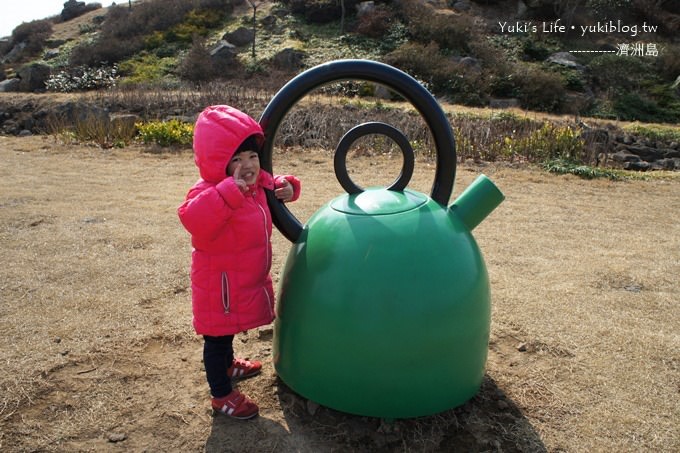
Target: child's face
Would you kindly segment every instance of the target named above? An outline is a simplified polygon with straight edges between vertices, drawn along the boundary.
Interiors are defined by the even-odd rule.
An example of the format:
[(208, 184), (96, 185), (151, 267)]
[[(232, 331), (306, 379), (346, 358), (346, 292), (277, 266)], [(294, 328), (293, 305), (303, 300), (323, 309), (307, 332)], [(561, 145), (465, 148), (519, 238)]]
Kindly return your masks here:
[(255, 184), (259, 174), (260, 166), (259, 157), (257, 153), (253, 151), (244, 151), (234, 155), (228, 165), (226, 170), (228, 176), (234, 176), (235, 179), (242, 179), (249, 185)]

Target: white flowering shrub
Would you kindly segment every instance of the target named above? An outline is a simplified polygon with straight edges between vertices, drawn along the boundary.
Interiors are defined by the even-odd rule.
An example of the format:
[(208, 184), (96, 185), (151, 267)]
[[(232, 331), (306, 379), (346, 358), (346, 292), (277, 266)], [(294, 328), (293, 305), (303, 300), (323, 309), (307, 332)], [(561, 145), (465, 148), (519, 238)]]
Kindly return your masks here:
[(53, 92), (64, 92), (62, 93), (81, 91), (94, 90), (108, 88), (115, 86), (119, 78), (117, 65), (112, 66), (104, 66), (97, 68), (93, 68), (85, 66), (80, 66), (63, 70), (51, 75), (46, 82), (46, 87), (48, 91)]

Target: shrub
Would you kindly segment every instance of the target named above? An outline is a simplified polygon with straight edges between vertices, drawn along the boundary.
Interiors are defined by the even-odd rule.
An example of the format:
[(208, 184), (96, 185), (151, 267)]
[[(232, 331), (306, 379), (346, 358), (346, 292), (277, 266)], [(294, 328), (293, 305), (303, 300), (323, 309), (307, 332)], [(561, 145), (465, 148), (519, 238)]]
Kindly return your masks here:
[(516, 156), (522, 157), (529, 161), (535, 162), (539, 162), (554, 158), (564, 159), (575, 162), (582, 162), (585, 156), (584, 144), (577, 131), (569, 127), (558, 126), (551, 123), (545, 123), (542, 127), (525, 137), (514, 139), (508, 136), (504, 140), (504, 146), (503, 153), (508, 157), (513, 158)]
[(408, 42), (389, 54), (385, 58), (385, 62), (401, 69), (426, 83), (427, 87), (435, 93), (448, 96), (452, 102), (457, 102), (469, 105), (480, 105), (484, 103), (485, 97), (485, 89), (481, 74), (474, 71), (468, 71), (463, 68), (451, 58), (441, 53), (437, 44), (432, 42), (426, 46), (418, 43)]
[(593, 82), (602, 89), (623, 90), (638, 89), (643, 79), (649, 76), (651, 72), (646, 63), (641, 58), (625, 58), (612, 54), (606, 54), (593, 58), (587, 66), (592, 76)]
[(47, 40), (51, 35), (53, 30), (51, 21), (44, 19), (42, 20), (37, 20), (26, 23), (22, 23), (13, 30), (11, 38), (11, 44), (10, 48), (17, 44), (22, 42), (27, 44), (24, 51), (27, 55), (35, 55), (43, 49)]
[(373, 38), (379, 38), (387, 34), (395, 20), (394, 13), (385, 5), (379, 5), (371, 12), (365, 14), (359, 18), (356, 30), (357, 33)]
[(649, 139), (653, 141), (672, 142), (680, 142), (680, 128), (672, 126), (665, 126), (649, 124), (631, 124), (623, 127), (623, 130), (634, 135), (638, 135)]
[(193, 125), (189, 123), (185, 123), (177, 120), (170, 120), (164, 122), (158, 121), (154, 121), (146, 123), (137, 123), (138, 134), (141, 140), (145, 144), (156, 144), (165, 147), (176, 145), (191, 145), (193, 138)]
[(140, 51), (144, 48), (144, 44), (141, 38), (133, 36), (126, 39), (100, 39), (94, 42), (84, 43), (74, 48), (69, 58), (69, 64), (72, 66), (89, 66), (93, 67), (108, 63), (113, 64), (117, 63)]
[(611, 180), (634, 179), (644, 179), (647, 177), (638, 175), (628, 174), (620, 170), (601, 168), (588, 166), (562, 159), (552, 159), (543, 163), (542, 167), (550, 173), (563, 174), (571, 174), (586, 179), (606, 178)]
[(181, 78), (193, 82), (200, 82), (212, 80), (216, 74), (216, 70), (213, 66), (209, 51), (206, 46), (204, 40), (196, 38), (189, 50), (181, 61), (178, 69), (178, 73)]
[(566, 94), (564, 83), (560, 75), (550, 72), (544, 71), (536, 67), (531, 66), (521, 70), (514, 75), (518, 88), (518, 97), (523, 108), (553, 112), (559, 111), (564, 101)]
[(420, 0), (403, 0), (400, 4), (400, 15), (407, 26), (413, 39), (423, 43), (436, 42), (441, 49), (455, 50), (465, 53), (469, 52), (469, 42), (476, 39), (472, 26), (472, 22), (467, 16), (441, 13), (424, 5)]
[(668, 107), (661, 106), (653, 100), (636, 93), (623, 93), (616, 96), (613, 103), (613, 109), (618, 118), (625, 121), (664, 122), (670, 122), (672, 123), (680, 121), (680, 101)]

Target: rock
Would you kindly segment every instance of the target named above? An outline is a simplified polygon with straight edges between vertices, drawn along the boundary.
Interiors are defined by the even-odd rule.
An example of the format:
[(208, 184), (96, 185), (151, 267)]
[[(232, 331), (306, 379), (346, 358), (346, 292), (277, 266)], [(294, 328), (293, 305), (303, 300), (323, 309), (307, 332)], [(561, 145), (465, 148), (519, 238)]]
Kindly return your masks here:
[(546, 60), (547, 62), (571, 68), (581, 70), (585, 68), (577, 62), (575, 56), (568, 52), (559, 52), (549, 56)]
[(514, 98), (493, 98), (489, 100), (489, 107), (492, 108), (504, 109), (511, 108), (519, 107), (520, 103), (518, 99)]
[(34, 63), (21, 67), (17, 73), (20, 80), (19, 91), (26, 92), (43, 92), (47, 89), (45, 84), (51, 73), (51, 67), (44, 64), (37, 63)]
[(611, 155), (611, 159), (616, 162), (638, 162), (641, 160), (639, 156), (628, 152), (624, 150), (621, 150)]
[(626, 148), (629, 152), (638, 156), (643, 160), (650, 161), (656, 160), (659, 155), (658, 150), (650, 146), (635, 144), (636, 145), (631, 145)]
[(628, 170), (641, 171), (645, 171), (649, 170), (651, 166), (648, 162), (642, 161), (632, 161), (630, 162), (626, 162), (623, 167), (624, 169)]
[(303, 61), (306, 56), (304, 52), (300, 51), (290, 48), (286, 48), (275, 55), (272, 60), (273, 64), (278, 68), (284, 70), (291, 71), (300, 69), (303, 65)]
[(306, 405), (307, 412), (311, 415), (315, 415), (319, 408), (319, 404), (310, 400), (307, 400)]
[(112, 130), (131, 130), (135, 128), (135, 124), (141, 121), (141, 119), (138, 115), (132, 114), (116, 114), (110, 116), (110, 122)]
[(381, 99), (391, 100), (393, 95), (391, 90), (385, 86), (381, 84), (375, 84), (374, 97)]
[(258, 339), (263, 340), (268, 340), (272, 338), (273, 336), (273, 328), (271, 327), (264, 327), (258, 329)]
[(521, 0), (518, 0), (517, 7), (517, 17), (520, 18), (524, 18), (527, 13), (528, 9), (528, 8), (525, 2)]
[(373, 13), (375, 10), (375, 2), (373, 1), (365, 1), (357, 4), (356, 7), (357, 14), (357, 18), (360, 18), (365, 15)]
[(237, 51), (235, 46), (226, 41), (222, 40), (217, 43), (217, 44), (210, 52), (210, 56), (211, 60), (216, 67), (221, 68), (225, 68), (233, 64), (235, 60), (237, 55)]
[(525, 343), (521, 343), (517, 345), (517, 350), (520, 352), (526, 352), (527, 350), (527, 344)]
[(463, 69), (472, 71), (476, 72), (481, 71), (481, 65), (478, 59), (471, 57), (463, 57), (457, 62)]
[(0, 92), (14, 92), (19, 91), (19, 88), (21, 80), (17, 78), (11, 78), (13, 79), (8, 79), (1, 82), (0, 83)]
[(109, 442), (114, 443), (116, 443), (124, 441), (127, 439), (127, 435), (124, 433), (119, 433), (111, 432), (113, 433), (109, 433), (107, 437)]
[(453, 9), (457, 11), (467, 11), (471, 8), (471, 4), (466, 0), (460, 0), (455, 2), (452, 6)]
[(276, 25), (277, 19), (274, 15), (268, 15), (261, 19), (260, 22), (262, 25), (266, 30), (270, 30)]
[(57, 49), (48, 49), (44, 54), (43, 56), (44, 60), (50, 60), (55, 58), (59, 56), (61, 52)]
[(110, 120), (108, 110), (98, 106), (92, 105), (82, 102), (67, 102), (56, 107), (52, 113), (51, 116), (58, 121), (64, 122), (72, 125), (87, 122), (95, 122), (99, 124), (108, 126)]
[(226, 33), (222, 39), (238, 47), (244, 46), (253, 42), (255, 35), (255, 33), (252, 28), (240, 27), (234, 31), (230, 33)]
[(20, 59), (23, 51), (27, 47), (27, 43), (22, 41), (14, 45), (12, 49), (1, 59), (0, 58), (0, 63), (12, 63)]
[(88, 7), (84, 1), (68, 0), (63, 5), (63, 9), (61, 13), (61, 17), (62, 21), (68, 21), (77, 17), (78, 17), (88, 11)]

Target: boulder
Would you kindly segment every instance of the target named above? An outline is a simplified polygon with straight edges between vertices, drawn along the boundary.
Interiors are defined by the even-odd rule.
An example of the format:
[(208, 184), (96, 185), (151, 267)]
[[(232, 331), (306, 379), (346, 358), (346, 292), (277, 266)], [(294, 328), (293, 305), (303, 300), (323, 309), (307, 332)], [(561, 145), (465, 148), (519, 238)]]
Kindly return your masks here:
[(220, 40), (210, 51), (210, 56), (213, 61), (219, 63), (232, 62), (235, 58), (237, 54), (236, 46), (226, 41)]
[(19, 87), (21, 80), (17, 78), (10, 78), (12, 79), (3, 80), (0, 84), (0, 92), (14, 92), (19, 91)]
[(611, 155), (611, 159), (616, 162), (626, 163), (629, 162), (637, 162), (641, 161), (640, 157), (634, 154), (628, 152), (624, 150), (621, 150)]
[(63, 4), (63, 8), (60, 16), (63, 21), (68, 21), (75, 18), (80, 16), (85, 13), (89, 10), (85, 2), (84, 1), (68, 0)]
[(515, 98), (493, 98), (489, 100), (489, 108), (500, 109), (515, 108), (520, 106), (519, 100)]
[(286, 48), (278, 53), (272, 58), (272, 62), (277, 68), (288, 71), (292, 71), (300, 69), (303, 65), (303, 61), (306, 56), (304, 52), (290, 48)]
[(570, 68), (575, 69), (582, 70), (585, 68), (577, 62), (575, 56), (569, 52), (559, 52), (554, 54), (553, 54), (546, 59), (547, 62)]
[(98, 106), (89, 104), (82, 102), (67, 102), (57, 106), (50, 115), (57, 121), (67, 125), (74, 125), (79, 123), (92, 122), (99, 124), (109, 125), (110, 120), (108, 110)]
[(356, 5), (357, 17), (360, 18), (365, 15), (373, 13), (375, 10), (375, 2), (373, 1), (363, 1), (365, 2), (361, 2)]
[(225, 34), (222, 39), (238, 47), (244, 46), (252, 43), (255, 37), (255, 33), (253, 29), (244, 27), (240, 27), (232, 32)]
[(20, 80), (19, 91), (26, 92), (44, 92), (46, 89), (46, 83), (51, 73), (51, 67), (44, 64), (37, 63), (33, 63), (20, 68), (17, 72), (18, 77)]

